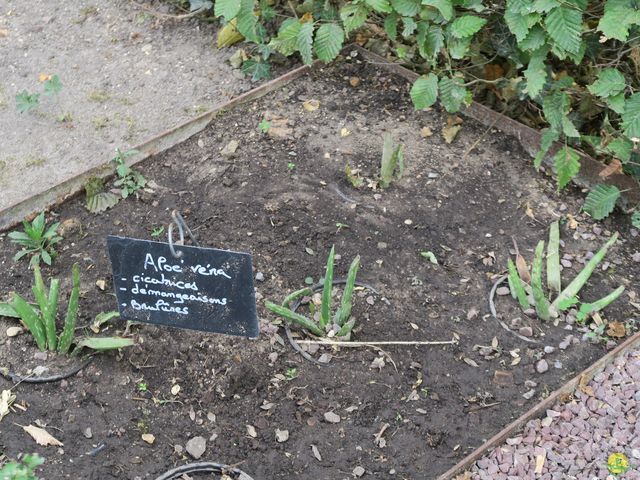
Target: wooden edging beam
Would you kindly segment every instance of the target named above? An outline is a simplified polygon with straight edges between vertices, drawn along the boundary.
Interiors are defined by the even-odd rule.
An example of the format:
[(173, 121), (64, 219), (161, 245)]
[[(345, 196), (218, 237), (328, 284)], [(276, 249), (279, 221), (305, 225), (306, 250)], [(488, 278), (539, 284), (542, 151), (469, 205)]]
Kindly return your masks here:
[[(542, 134), (537, 130), (530, 127), (478, 103), (474, 101), (467, 107), (462, 109), (461, 113), (488, 127), (492, 126), (506, 134), (516, 137), (527, 153), (533, 157), (539, 149)], [(640, 185), (630, 176), (618, 173), (613, 174), (604, 179), (599, 176), (604, 167), (602, 163), (582, 152), (577, 151), (581, 158), (581, 169), (573, 182), (580, 187), (589, 188), (598, 183), (603, 183), (617, 186), (622, 193), (621, 200), (624, 208), (633, 208), (640, 203)], [(366, 59), (412, 82), (419, 78), (418, 74), (400, 65), (392, 63), (385, 58), (354, 44), (348, 47), (356, 50)], [(562, 144), (555, 142), (549, 153), (545, 156), (544, 164), (551, 169), (555, 169), (553, 155), (558, 149), (562, 148)]]
[[(139, 163), (147, 158), (169, 149), (203, 130), (215, 117), (232, 108), (259, 98), (306, 74), (318, 65), (317, 63), (311, 66), (302, 66), (229, 100), (215, 106), (210, 110), (194, 118), (190, 119), (143, 142), (133, 147), (138, 153), (127, 158), (126, 163), (131, 166)], [(58, 205), (80, 193), (88, 180), (92, 177), (106, 178), (113, 175), (114, 169), (108, 158), (101, 164), (69, 177), (58, 184), (42, 192), (0, 210), (0, 232), (10, 229), (22, 220), (48, 208)]]
[(506, 439), (515, 435), (529, 421), (539, 417), (554, 406), (564, 395), (573, 393), (581, 382), (588, 382), (597, 374), (603, 370), (619, 356), (624, 354), (635, 348), (640, 347), (640, 331), (631, 337), (556, 390), (545, 399), (533, 407), (503, 429), (443, 474), (439, 476), (436, 480), (450, 480), (463, 473), (472, 467), (474, 463), (495, 448), (502, 445)]

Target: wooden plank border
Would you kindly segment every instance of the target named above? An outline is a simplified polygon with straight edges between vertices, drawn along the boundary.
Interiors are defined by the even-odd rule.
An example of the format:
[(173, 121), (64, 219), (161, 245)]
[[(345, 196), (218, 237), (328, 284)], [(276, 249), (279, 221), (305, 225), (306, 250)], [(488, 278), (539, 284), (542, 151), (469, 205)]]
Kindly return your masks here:
[(473, 466), (473, 464), (491, 450), (503, 444), (507, 438), (514, 436), (525, 424), (531, 420), (539, 417), (558, 402), (561, 396), (574, 393), (581, 381), (588, 382), (596, 375), (603, 370), (619, 356), (640, 347), (640, 332), (638, 332), (573, 378), (542, 401), (533, 407), (503, 429), (443, 474), (439, 476), (436, 480), (450, 480), (463, 473)]
[[(185, 121), (133, 147), (140, 153), (127, 158), (127, 165), (135, 165), (184, 141), (203, 130), (215, 117), (236, 106), (252, 101), (278, 89), (321, 65), (317, 62), (310, 66), (302, 66), (229, 100), (215, 106), (210, 110), (194, 118)], [(10, 229), (24, 219), (32, 216), (44, 210), (60, 204), (82, 192), (84, 185), (90, 177), (108, 178), (113, 175), (113, 167), (108, 158), (103, 163), (72, 176), (51, 188), (0, 210), (0, 232)]]
[[(474, 101), (467, 107), (462, 109), (460, 113), (469, 117), (488, 127), (492, 126), (506, 134), (516, 137), (524, 149), (533, 157), (539, 149), (541, 136), (539, 131), (517, 121), (478, 103)], [(640, 203), (640, 186), (638, 182), (628, 175), (620, 174), (614, 174), (603, 180), (599, 175), (605, 165), (583, 152), (578, 151), (581, 158), (581, 168), (577, 176), (573, 181), (577, 186), (589, 188), (597, 183), (604, 183), (617, 186), (622, 193), (621, 200), (624, 208), (632, 208)], [(419, 78), (418, 74), (400, 65), (393, 63), (382, 57), (355, 44), (346, 48), (355, 50), (367, 60), (412, 82)], [(544, 160), (544, 164), (554, 170), (553, 154), (564, 145), (556, 142)]]

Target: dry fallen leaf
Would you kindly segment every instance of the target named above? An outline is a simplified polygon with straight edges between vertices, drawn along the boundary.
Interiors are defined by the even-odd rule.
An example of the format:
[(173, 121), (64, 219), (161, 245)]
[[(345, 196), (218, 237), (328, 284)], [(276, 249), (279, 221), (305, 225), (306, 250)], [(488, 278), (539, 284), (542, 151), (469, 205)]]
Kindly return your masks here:
[(349, 82), (352, 87), (356, 87), (359, 85), (360, 81), (361, 80), (357, 77), (350, 77), (350, 78)]
[(442, 131), (442, 135), (444, 139), (447, 144), (451, 144), (454, 140), (461, 128), (461, 126), (459, 125), (454, 125), (450, 126), (447, 126), (443, 127)]
[(606, 332), (608, 336), (616, 338), (621, 338), (626, 336), (626, 329), (624, 324), (618, 321), (613, 321), (608, 323), (608, 328), (607, 332)]
[(100, 279), (96, 281), (96, 285), (100, 290), (104, 291), (106, 287), (106, 281), (102, 279)]
[(9, 32), (7, 29), (0, 29), (0, 38), (3, 38), (8, 36)]
[(373, 369), (377, 368), (380, 370), (385, 367), (385, 365), (384, 358), (379, 356), (374, 359), (371, 363), (369, 367), (369, 368)]
[(313, 445), (311, 445), (311, 447), (313, 454), (318, 461), (322, 461), (322, 458), (317, 446)]
[(151, 445), (152, 444), (155, 442), (155, 436), (152, 434), (146, 433), (148, 434), (142, 434), (141, 438), (142, 438), (143, 441)]
[(580, 378), (579, 383), (577, 388), (582, 392), (586, 394), (587, 395), (592, 396), (596, 395), (592, 387), (588, 385), (589, 380), (587, 376), (583, 374)]
[(478, 367), (478, 364), (473, 360), (469, 358), (465, 357), (463, 359), (464, 362), (473, 367)]
[(22, 426), (23, 429), (35, 440), (37, 444), (44, 446), (63, 446), (63, 443), (56, 439), (44, 429), (32, 425), (26, 427)]
[(420, 133), (423, 139), (424, 138), (432, 137), (433, 133), (430, 127), (426, 126), (421, 129)]
[(352, 133), (345, 127), (343, 127), (340, 131), (340, 136), (342, 137), (346, 137), (350, 135)]
[(312, 112), (318, 109), (320, 105), (319, 101), (315, 99), (311, 99), (304, 102), (303, 103), (303, 107), (306, 111), (311, 112)]
[(535, 474), (541, 474), (545, 463), (546, 457), (546, 450), (543, 454), (539, 455), (536, 456), (536, 461)]
[(567, 225), (570, 229), (574, 230), (578, 227), (578, 223), (572, 214), (567, 214)]
[(51, 75), (43, 73), (40, 73), (38, 77), (38, 82), (42, 83), (51, 79)]
[(619, 174), (623, 173), (622, 164), (620, 160), (614, 158), (603, 170), (599, 172), (599, 177), (605, 178), (613, 174)]
[(287, 441), (289, 437), (289, 433), (288, 430), (282, 430), (276, 429), (275, 433), (276, 439), (278, 443), (282, 443)]
[(9, 413), (9, 409), (16, 399), (16, 396), (9, 390), (3, 390), (0, 394), (0, 421)]

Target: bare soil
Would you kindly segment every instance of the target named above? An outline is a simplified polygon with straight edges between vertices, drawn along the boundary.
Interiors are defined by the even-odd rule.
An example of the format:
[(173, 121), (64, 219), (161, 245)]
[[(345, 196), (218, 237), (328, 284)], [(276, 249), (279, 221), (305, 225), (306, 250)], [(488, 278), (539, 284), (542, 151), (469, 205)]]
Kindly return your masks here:
[[(585, 298), (597, 299), (621, 284), (637, 289), (637, 268), (630, 259), (639, 241), (616, 215), (598, 226), (580, 212), (581, 193), (570, 190), (557, 195), (553, 180), (535, 171), (516, 140), (462, 118), (461, 131), (450, 146), (440, 135), (448, 116), (437, 110), (414, 112), (406, 82), (354, 57), (297, 80), (263, 98), (225, 113), (200, 134), (143, 164), (142, 173), (156, 184), (154, 192), (122, 202), (99, 217), (86, 213), (82, 197), (60, 206), (50, 217), (79, 220), (83, 231), (68, 234), (55, 265), (45, 273), (63, 278), (67, 293), (72, 262), (81, 264), (83, 287), (81, 308), (85, 324), (98, 312), (115, 309), (106, 245), (107, 233), (149, 239), (152, 228), (169, 223), (171, 209), (178, 208), (203, 245), (253, 253), (255, 271), (265, 278), (255, 283), (264, 333), (255, 341), (145, 325), (130, 328), (137, 345), (121, 352), (100, 355), (82, 373), (62, 383), (16, 387), (17, 401), (27, 408), (10, 414), (1, 424), (0, 453), (12, 458), (23, 451), (36, 451), (46, 457), (45, 478), (127, 479), (154, 478), (171, 467), (192, 461), (183, 448), (194, 435), (208, 439), (204, 460), (237, 465), (255, 479), (349, 479), (356, 466), (364, 468), (364, 478), (433, 479), (546, 395), (606, 352), (605, 344), (580, 341), (563, 350), (557, 348), (567, 334), (582, 336), (575, 325), (544, 323), (523, 314), (509, 296), (498, 296), (497, 309), (505, 322), (531, 326), (538, 344), (528, 344), (502, 328), (489, 314), (487, 296), (495, 278), (504, 271), (514, 238), (527, 259), (553, 219), (562, 219), (563, 252), (581, 256), (596, 249), (619, 227), (622, 240), (610, 251), (607, 270), (598, 269), (584, 292)], [(375, 287), (380, 295), (358, 290), (354, 308), (357, 325), (354, 340), (460, 340), (456, 345), (339, 349), (324, 368), (303, 360), (274, 329), (275, 317), (264, 309), (264, 298), (279, 302), (286, 294), (305, 285), (305, 277), (321, 278), (331, 244), (339, 255), (335, 274), (342, 277), (356, 254), (363, 258), (359, 279)], [(371, 180), (377, 175), (385, 131), (404, 145), (406, 172), (386, 190), (351, 187), (344, 174), (346, 163)], [(29, 296), (31, 275), (25, 264), (10, 260), (16, 249), (6, 237), (0, 240), (1, 292), (17, 291)], [(33, 342), (25, 335), (9, 339), (0, 334), (0, 364), (22, 373), (35, 366)], [(63, 448), (38, 447), (19, 426), (40, 421), (65, 444)], [(604, 320), (628, 321), (638, 315), (626, 294), (603, 313)], [(234, 157), (223, 157), (219, 151), (233, 139), (240, 144)], [(257, 127), (266, 116), (276, 131), (265, 135)], [(535, 373), (535, 362), (544, 357), (551, 368), (545, 373)], [(582, 267), (577, 261), (563, 273), (565, 283)], [(525, 399), (527, 379), (537, 383), (533, 398)], [(302, 104), (311, 99), (319, 101), (319, 109), (309, 112)], [(110, 325), (105, 333), (123, 332), (123, 321)], [(419, 254), (431, 250), (439, 261), (437, 266)], [(276, 441), (276, 429), (290, 432), (286, 442)], [(327, 411), (340, 415), (338, 424), (325, 421)], [(142, 433), (156, 435), (152, 446), (141, 440)], [(103, 442), (107, 447), (92, 456), (87, 453)], [(429, 127), (434, 135), (422, 137), (422, 127)], [(557, 347), (553, 354), (544, 354), (543, 346)], [(383, 368), (371, 364), (382, 354)], [(182, 388), (176, 396), (170, 392), (175, 384)], [(95, 284), (106, 280), (104, 292)], [(82, 433), (91, 427), (92, 439)]]

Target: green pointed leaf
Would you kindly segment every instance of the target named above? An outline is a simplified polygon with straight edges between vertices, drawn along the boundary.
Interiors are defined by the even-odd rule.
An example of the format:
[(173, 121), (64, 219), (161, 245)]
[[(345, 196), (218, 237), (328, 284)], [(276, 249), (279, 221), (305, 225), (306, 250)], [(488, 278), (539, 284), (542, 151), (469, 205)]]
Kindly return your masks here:
[(598, 30), (602, 32), (605, 37), (622, 41), (627, 41), (629, 34), (629, 28), (636, 18), (636, 10), (630, 8), (630, 3), (626, 0), (607, 0), (604, 7), (604, 14), (600, 19), (598, 26)]
[(561, 290), (561, 277), (560, 268), (559, 245), (560, 234), (559, 233), (559, 221), (555, 221), (551, 223), (549, 233), (549, 242), (547, 248), (547, 286), (549, 290), (559, 294)]
[(25, 90), (22, 91), (15, 96), (16, 108), (19, 113), (23, 113), (28, 111), (38, 106), (39, 102), (39, 94), (37, 93), (30, 94)]
[(53, 75), (49, 79), (45, 81), (43, 86), (45, 94), (49, 96), (54, 95), (58, 93), (63, 89), (63, 85), (58, 76), (59, 75)]
[(454, 11), (453, 4), (451, 0), (422, 0), (422, 4), (436, 8), (447, 22), (453, 18)]
[(396, 41), (398, 35), (397, 30), (398, 21), (400, 17), (397, 14), (393, 13), (386, 16), (384, 22), (384, 29), (387, 34), (392, 41)]
[(331, 296), (333, 288), (333, 279), (334, 259), (335, 249), (333, 245), (328, 257), (323, 287), (320, 318), (318, 325), (320, 329), (324, 330), (330, 320), (331, 300)]
[(570, 96), (564, 92), (556, 90), (544, 96), (543, 103), (543, 110), (545, 119), (547, 120), (553, 129), (562, 130), (562, 123), (570, 107)]
[[(534, 25), (529, 31), (527, 35), (522, 40), (518, 42), (518, 46), (521, 50), (526, 51), (534, 51), (539, 49), (545, 45), (547, 41), (546, 34), (542, 27), (539, 25)], [(546, 57), (546, 50), (545, 55)]]
[(366, 20), (368, 11), (365, 5), (349, 3), (343, 6), (340, 11), (340, 16), (342, 20), (345, 32), (348, 35), (352, 31), (362, 26)]
[(470, 49), (472, 40), (474, 38), (470, 37), (460, 39), (453, 37), (448, 37), (447, 43), (449, 54), (452, 59), (459, 60), (464, 59), (467, 55)]
[(6, 303), (0, 302), (0, 317), (20, 318), (20, 316), (15, 310), (9, 303)]
[(633, 213), (631, 217), (631, 222), (634, 228), (640, 229), (640, 210), (636, 209)]
[(635, 93), (626, 100), (622, 117), (622, 126), (625, 135), (631, 139), (640, 139), (640, 93)]
[(255, 0), (240, 0), (240, 10), (237, 16), (237, 20), (236, 27), (239, 33), (243, 35), (246, 39), (256, 43), (260, 43), (260, 39), (257, 31), (258, 19), (254, 12), (255, 8)]
[(391, 4), (390, 6), (389, 0), (365, 0), (365, 3), (371, 8), (376, 11), (386, 13), (391, 13), (392, 11)]
[(532, 265), (531, 284), (535, 305), (536, 313), (541, 320), (549, 320), (550, 316), (549, 307), (549, 303), (544, 293), (542, 286), (542, 260), (545, 242), (541, 240), (537, 245)]
[(286, 319), (296, 323), (315, 335), (321, 337), (325, 335), (325, 332), (318, 327), (312, 320), (285, 307), (266, 301), (265, 304), (266, 308), (272, 312), (285, 318)]
[(523, 283), (518, 273), (515, 265), (511, 259), (508, 260), (509, 283), (512, 288), (512, 292), (518, 300), (519, 303), (522, 309), (525, 310), (529, 308), (529, 304), (526, 292), (524, 288)]
[(441, 103), (449, 113), (456, 113), (467, 99), (467, 90), (462, 84), (462, 80), (457, 77), (454, 78), (442, 77), (439, 82), (440, 98)]
[(216, 0), (214, 8), (214, 15), (218, 17), (222, 16), (227, 22), (237, 16), (240, 11), (241, 6), (241, 2), (237, 0)]
[(605, 218), (614, 210), (616, 202), (620, 196), (620, 191), (616, 186), (600, 184), (592, 188), (586, 198), (583, 210), (596, 220), (601, 220)]
[(546, 13), (555, 8), (561, 4), (556, 0), (534, 0), (532, 7), (532, 11), (540, 13)]
[(309, 65), (312, 63), (313, 26), (312, 22), (307, 22), (302, 24), (297, 36), (296, 47), (300, 53), (304, 64)]
[(405, 39), (406, 38), (410, 37), (415, 31), (417, 27), (417, 24), (413, 18), (409, 17), (404, 17), (402, 18), (403, 22), (403, 28), (402, 35)]
[(244, 62), (243, 62), (241, 70), (244, 74), (250, 76), (253, 81), (257, 81), (271, 77), (271, 65), (267, 62), (250, 59)]
[(134, 345), (134, 340), (130, 338), (114, 337), (85, 337), (83, 338), (79, 338), (72, 355), (77, 355), (82, 348), (87, 348), (98, 351), (105, 351), (123, 348)]
[(450, 24), (450, 33), (456, 38), (462, 39), (473, 36), (476, 33), (486, 24), (487, 20), (476, 16), (468, 15), (464, 15), (457, 18)]
[(624, 93), (619, 93), (618, 95), (612, 96), (605, 99), (608, 107), (615, 112), (620, 115), (624, 112), (625, 101), (625, 97)]
[(523, 72), (526, 80), (526, 86), (524, 90), (531, 98), (537, 97), (542, 91), (547, 79), (547, 75), (546, 66), (544, 62), (547, 56), (547, 52), (546, 48), (542, 48), (532, 54), (527, 69)]
[(571, 120), (566, 116), (565, 115), (562, 119), (562, 129), (565, 136), (570, 137), (579, 138), (580, 134)]
[(391, 3), (396, 12), (403, 16), (415, 16), (420, 11), (421, 7), (420, 0), (391, 0)]
[(555, 43), (568, 52), (573, 53), (578, 53), (581, 45), (582, 23), (582, 13), (572, 8), (562, 6), (555, 8), (549, 12), (545, 19), (545, 24), (550, 37), (554, 40)]
[(301, 29), (302, 25), (297, 19), (292, 18), (284, 21), (280, 26), (277, 37), (272, 42), (273, 47), (282, 54), (286, 56), (292, 55), (296, 50), (297, 46), (298, 35)]
[(314, 43), (314, 50), (318, 59), (325, 62), (329, 62), (335, 59), (342, 48), (344, 40), (344, 32), (340, 26), (334, 23), (327, 23), (320, 26), (316, 32)]
[(427, 30), (422, 48), (420, 49), (421, 53), (424, 53), (425, 58), (435, 63), (437, 57), (444, 46), (444, 36), (441, 26), (430, 25)]
[(558, 151), (554, 157), (556, 169), (558, 190), (563, 188), (576, 176), (580, 169), (580, 156), (570, 147), (566, 146)]
[(630, 161), (633, 148), (633, 142), (632, 142), (626, 138), (616, 138), (607, 144), (605, 150), (613, 155), (617, 158), (623, 163)]
[(524, 14), (520, 11), (521, 8), (519, 0), (507, 0), (507, 6), (504, 15), (504, 19), (510, 31), (515, 35), (518, 42), (520, 42), (525, 39), (530, 30), (540, 19), (540, 15), (536, 13)]
[(621, 72), (614, 68), (605, 68), (599, 72), (598, 79), (593, 84), (588, 86), (589, 93), (601, 97), (607, 97), (614, 96), (622, 92), (626, 86), (625, 78)]
[(410, 95), (415, 108), (418, 110), (422, 110), (431, 106), (436, 102), (438, 93), (438, 77), (433, 73), (429, 73), (428, 75), (422, 76), (415, 81), (410, 91)]
[(540, 168), (542, 161), (544, 157), (551, 147), (555, 141), (559, 140), (560, 133), (556, 130), (552, 129), (548, 129), (542, 134), (541, 139), (540, 149), (536, 156), (534, 160), (534, 167), (536, 170)]

